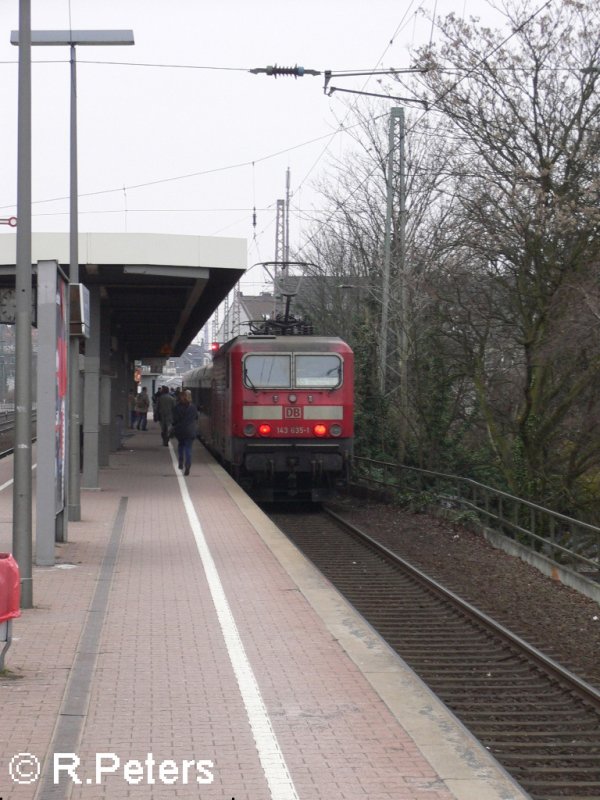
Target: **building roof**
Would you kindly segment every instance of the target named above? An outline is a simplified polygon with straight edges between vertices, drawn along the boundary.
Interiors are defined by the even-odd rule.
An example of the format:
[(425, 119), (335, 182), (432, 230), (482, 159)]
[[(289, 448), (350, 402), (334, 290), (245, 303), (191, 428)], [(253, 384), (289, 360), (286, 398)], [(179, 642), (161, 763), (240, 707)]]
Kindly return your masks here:
[(275, 299), (271, 293), (264, 292), (259, 295), (245, 295), (240, 292), (239, 297), (240, 302), (249, 320), (260, 320), (266, 317), (271, 317), (274, 312)]
[[(111, 233), (81, 233), (79, 237), (79, 281), (88, 287), (99, 286), (102, 300), (109, 312), (111, 333), (131, 359), (181, 354), (243, 274), (246, 266), (246, 239), (156, 234)], [(69, 271), (69, 233), (33, 233), (32, 238), (32, 261), (56, 260), (68, 277)], [(15, 286), (16, 237), (15, 233), (0, 235), (0, 287)]]

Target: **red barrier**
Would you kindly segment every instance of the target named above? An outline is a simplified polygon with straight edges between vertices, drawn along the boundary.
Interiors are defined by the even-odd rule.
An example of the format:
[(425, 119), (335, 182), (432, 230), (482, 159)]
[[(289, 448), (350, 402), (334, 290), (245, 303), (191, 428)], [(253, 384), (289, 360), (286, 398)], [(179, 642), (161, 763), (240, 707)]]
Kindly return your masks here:
[(20, 577), (18, 565), (10, 553), (0, 553), (0, 623), (20, 616)]

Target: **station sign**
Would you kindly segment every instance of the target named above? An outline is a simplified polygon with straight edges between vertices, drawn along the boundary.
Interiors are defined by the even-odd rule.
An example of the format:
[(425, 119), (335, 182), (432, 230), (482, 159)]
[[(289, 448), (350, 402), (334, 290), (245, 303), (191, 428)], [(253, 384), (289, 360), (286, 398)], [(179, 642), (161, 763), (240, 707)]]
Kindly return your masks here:
[(69, 284), (70, 298), (70, 335), (89, 338), (90, 334), (90, 307), (89, 290), (81, 283)]

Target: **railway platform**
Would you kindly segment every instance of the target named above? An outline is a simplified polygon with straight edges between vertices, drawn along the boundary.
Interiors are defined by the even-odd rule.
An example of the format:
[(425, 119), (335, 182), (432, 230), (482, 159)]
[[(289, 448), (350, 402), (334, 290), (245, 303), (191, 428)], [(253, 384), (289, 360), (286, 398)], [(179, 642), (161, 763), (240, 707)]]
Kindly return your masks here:
[[(5, 658), (9, 673), (0, 677), (0, 799), (5, 800), (95, 800), (107, 798), (234, 800), (453, 800), (523, 800), (527, 796), (490, 756), (197, 443), (190, 477), (179, 472), (172, 448), (162, 446), (158, 425), (150, 423), (149, 430), (129, 437), (100, 474), (100, 490), (81, 492), (81, 521), (69, 524), (69, 541), (57, 546), (57, 565), (34, 569), (34, 606), (13, 623), (13, 643)], [(12, 505), (10, 458), (0, 463), (0, 550), (10, 550)]]

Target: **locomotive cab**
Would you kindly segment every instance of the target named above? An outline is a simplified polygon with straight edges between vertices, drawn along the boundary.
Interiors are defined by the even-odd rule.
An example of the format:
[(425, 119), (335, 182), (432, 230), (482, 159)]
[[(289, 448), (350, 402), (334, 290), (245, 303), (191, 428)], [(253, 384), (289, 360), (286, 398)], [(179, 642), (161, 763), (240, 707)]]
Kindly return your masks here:
[[(250, 335), (238, 337), (222, 347), (215, 356), (210, 375), (210, 409), (201, 425), (203, 438), (211, 450), (217, 454), (240, 483), (258, 500), (305, 499), (316, 501), (323, 499), (337, 486), (347, 481), (353, 444), (353, 353), (340, 338), (300, 336)], [(204, 374), (204, 387), (205, 407), (208, 378)]]

